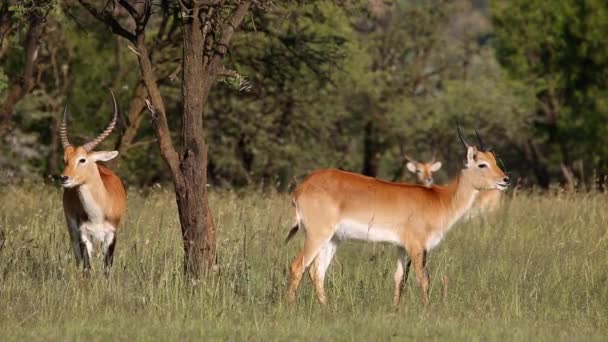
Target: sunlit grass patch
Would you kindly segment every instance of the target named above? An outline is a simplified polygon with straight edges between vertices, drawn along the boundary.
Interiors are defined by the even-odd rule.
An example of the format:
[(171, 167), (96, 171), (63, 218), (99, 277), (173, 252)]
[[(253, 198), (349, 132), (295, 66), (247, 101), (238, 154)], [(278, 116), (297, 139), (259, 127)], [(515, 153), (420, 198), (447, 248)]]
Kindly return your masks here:
[[(425, 309), (420, 303), (420, 291), (411, 275), (408, 282), (404, 300), (397, 309), (392, 306), (392, 274), (396, 265), (396, 250), (389, 245), (354, 242), (342, 243), (326, 277), (327, 307), (318, 305), (307, 277), (299, 291), (298, 305), (292, 308), (286, 304), (287, 268), (303, 243), (302, 234), (285, 246), (284, 239), (292, 221), (289, 197), (283, 194), (256, 192), (212, 192), (212, 205), (217, 226), (219, 269), (205, 281), (193, 283), (181, 275), (181, 242), (173, 194), (169, 190), (157, 189), (148, 193), (130, 192), (127, 218), (119, 234), (115, 265), (109, 278), (103, 276), (101, 260), (94, 260), (94, 274), (86, 280), (73, 260), (61, 207), (61, 191), (52, 187), (28, 189), (7, 188), (0, 195), (0, 225), (4, 238), (0, 255), (0, 321), (2, 340), (88, 338), (104, 340), (213, 338), (220, 339), (307, 339), (370, 340), (416, 338), (480, 340), (495, 339), (603, 339), (608, 331), (608, 233), (606, 217), (608, 196), (599, 193), (554, 195), (522, 194), (507, 199), (503, 207), (493, 218), (461, 222), (450, 231), (440, 246), (430, 254), (431, 304)], [(445, 276), (448, 280), (447, 299), (442, 299), (442, 281)]]

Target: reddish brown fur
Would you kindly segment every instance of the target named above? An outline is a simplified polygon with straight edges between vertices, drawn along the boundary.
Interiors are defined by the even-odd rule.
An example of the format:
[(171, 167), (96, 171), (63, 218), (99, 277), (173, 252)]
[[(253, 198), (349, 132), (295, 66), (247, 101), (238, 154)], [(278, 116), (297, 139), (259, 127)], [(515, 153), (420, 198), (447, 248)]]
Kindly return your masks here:
[(90, 269), (90, 258), (96, 243), (101, 243), (104, 251), (104, 262), (107, 271), (112, 264), (116, 241), (116, 234), (126, 209), (126, 192), (123, 184), (119, 177), (107, 167), (98, 162), (113, 159), (119, 153), (114, 151), (88, 151), (82, 147), (75, 147), (68, 145), (64, 151), (65, 168), (62, 174), (62, 184), (64, 188), (63, 205), (73, 250), (78, 262), (83, 261), (85, 273)]
[[(106, 220), (110, 222), (117, 230), (126, 209), (126, 192), (123, 184), (121, 180), (114, 172), (104, 165), (100, 163), (91, 163), (85, 167), (77, 168), (78, 159), (85, 158), (90, 159), (91, 156), (97, 152), (88, 152), (81, 147), (75, 148), (69, 145), (64, 152), (65, 168), (63, 174), (72, 178), (81, 185), (86, 184), (92, 186), (93, 195), (99, 206), (103, 208), (104, 213)], [(86, 217), (81, 201), (78, 195), (78, 191), (75, 186), (74, 188), (66, 188), (64, 192), (64, 208), (67, 216), (79, 217), (79, 222)]]
[[(394, 302), (398, 304), (409, 265), (406, 261), (406, 251), (414, 265), (417, 279), (422, 287), (422, 299), (425, 304), (428, 300), (429, 277), (426, 268), (426, 252), (438, 243), (451, 225), (469, 209), (479, 189), (505, 188), (508, 180), (497, 165), (493, 154), (479, 151), (474, 147), (469, 147), (467, 154), (467, 167), (446, 186), (433, 186), (429, 188), (418, 185), (389, 182), (339, 170), (320, 170), (314, 172), (296, 188), (293, 195), (298, 225), (302, 223), (306, 233), (304, 247), (291, 265), (291, 278), (288, 296), (290, 302), (295, 302), (296, 292), (304, 271), (310, 265), (310, 274), (320, 303), (326, 302), (323, 286), (324, 273), (341, 239), (355, 238), (376, 241), (390, 241), (399, 247), (400, 257), (395, 275), (395, 291)], [(366, 227), (367, 235), (356, 237), (362, 227)]]
[(113, 199), (106, 209), (106, 219), (109, 221), (118, 229), (122, 219), (122, 217), (126, 210), (126, 192), (122, 181), (112, 170), (105, 166), (98, 163), (98, 169), (103, 183), (109, 194), (109, 197)]
[[(98, 172), (104, 187), (108, 194), (111, 200), (103, 207), (106, 220), (108, 221), (118, 230), (124, 214), (126, 210), (126, 191), (120, 178), (110, 169), (102, 164), (97, 163)], [(66, 214), (77, 219), (77, 222), (83, 222), (89, 220), (78, 195), (78, 191), (76, 188), (64, 189), (63, 201)]]

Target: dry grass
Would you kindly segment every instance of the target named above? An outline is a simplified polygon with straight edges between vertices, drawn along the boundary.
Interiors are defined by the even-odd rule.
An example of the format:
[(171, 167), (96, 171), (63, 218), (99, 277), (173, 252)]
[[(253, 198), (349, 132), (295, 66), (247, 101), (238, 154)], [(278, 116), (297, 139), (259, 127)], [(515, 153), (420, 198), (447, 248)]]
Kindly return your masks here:
[[(91, 339), (100, 340), (248, 339), (259, 340), (275, 339), (376, 340), (414, 338), (429, 338), (439, 340), (495, 340), (512, 339), (567, 340), (580, 339), (603, 340), (608, 334), (608, 196), (604, 194), (521, 195), (508, 201), (497, 215), (485, 224), (478, 220), (458, 224), (430, 256), (431, 304), (428, 308), (421, 307), (418, 288), (410, 277), (403, 303), (396, 309), (391, 306), (392, 277), (397, 257), (393, 246), (352, 242), (343, 244), (330, 268), (327, 279), (328, 307), (318, 305), (307, 279), (300, 290), (298, 307), (292, 309), (286, 305), (287, 268), (302, 243), (302, 236), (286, 246), (282, 243), (291, 222), (287, 195), (252, 192), (217, 192), (212, 194), (212, 204), (218, 229), (220, 270), (206, 281), (194, 284), (187, 282), (180, 273), (181, 259), (178, 223), (172, 193), (159, 189), (147, 195), (130, 192), (128, 217), (119, 236), (115, 266), (109, 279), (102, 277), (101, 260), (95, 260), (93, 277), (84, 280), (73, 259), (61, 208), (60, 191), (52, 187), (32, 188), (4, 188), (0, 193), (0, 230), (5, 234), (0, 240), (0, 335), (2, 341), (30, 338), (37, 340)], [(447, 302), (441, 301), (443, 276), (449, 279)]]

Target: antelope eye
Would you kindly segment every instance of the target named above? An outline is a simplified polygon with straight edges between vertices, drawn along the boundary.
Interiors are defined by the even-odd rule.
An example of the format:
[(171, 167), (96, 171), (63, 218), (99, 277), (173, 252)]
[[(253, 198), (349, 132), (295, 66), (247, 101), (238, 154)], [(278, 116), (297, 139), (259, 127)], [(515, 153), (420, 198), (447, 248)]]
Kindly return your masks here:
[(484, 163), (480, 164), (477, 166), (480, 168), (487, 168), (488, 165)]
[(82, 164), (86, 162), (86, 159), (82, 158), (79, 160), (79, 164), (80, 163)]

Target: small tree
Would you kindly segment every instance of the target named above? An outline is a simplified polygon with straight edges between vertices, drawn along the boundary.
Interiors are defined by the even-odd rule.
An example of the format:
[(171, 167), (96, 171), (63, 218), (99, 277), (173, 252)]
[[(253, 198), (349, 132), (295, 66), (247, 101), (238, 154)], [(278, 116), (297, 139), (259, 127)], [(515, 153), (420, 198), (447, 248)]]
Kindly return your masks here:
[(11, 44), (10, 39), (12, 34), (15, 34), (22, 30), (26, 32), (22, 44), (23, 56), (21, 68), (11, 76), (9, 82), (10, 86), (4, 98), (0, 103), (0, 136), (11, 130), (14, 108), (21, 99), (33, 90), (36, 85), (36, 60), (39, 54), (40, 42), (46, 17), (53, 7), (53, 2), (46, 0), (35, 1), (33, 0), (20, 2), (11, 0), (0, 3), (0, 60), (10, 50)]
[[(101, 10), (84, 0), (78, 1), (97, 19), (107, 25), (112, 31), (132, 44), (138, 59), (142, 78), (149, 96), (147, 102), (150, 109), (161, 155), (170, 171), (175, 189), (184, 249), (184, 270), (188, 275), (197, 276), (215, 264), (215, 232), (207, 196), (207, 149), (204, 138), (203, 113), (211, 89), (219, 77), (235, 74), (222, 65), (232, 37), (253, 5), (252, 1), (213, 1), (181, 0), (175, 3), (167, 0), (160, 1), (157, 12), (156, 4), (149, 0), (142, 2), (122, 0), (106, 2)], [(181, 136), (180, 146), (177, 150), (173, 144), (165, 106), (147, 47), (146, 34), (148, 24), (153, 15), (160, 15), (160, 30), (165, 29), (168, 22), (178, 22), (181, 27), (183, 36), (181, 65), (182, 91)], [(135, 30), (128, 30), (114, 14), (117, 6), (126, 10), (135, 24)]]

